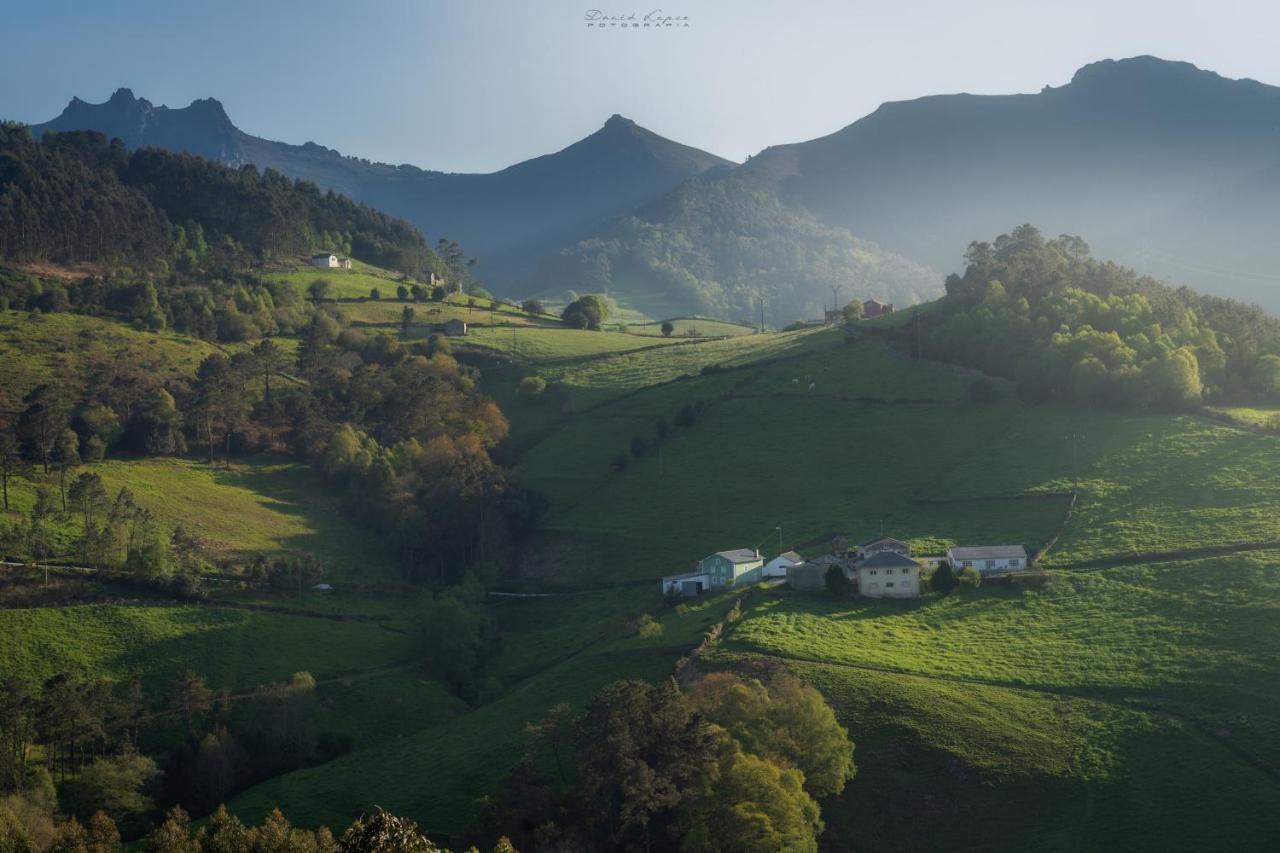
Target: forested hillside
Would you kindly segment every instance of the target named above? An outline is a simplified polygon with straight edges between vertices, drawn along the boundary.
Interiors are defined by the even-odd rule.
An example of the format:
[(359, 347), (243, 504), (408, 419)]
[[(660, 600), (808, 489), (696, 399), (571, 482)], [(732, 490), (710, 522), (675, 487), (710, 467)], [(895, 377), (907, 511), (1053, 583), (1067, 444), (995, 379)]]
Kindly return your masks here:
[(841, 287), (846, 297), (857, 294), (907, 306), (939, 294), (938, 276), (926, 267), (887, 252), (841, 228), (825, 225), (801, 208), (788, 206), (749, 175), (737, 171), (703, 179), (692, 179), (659, 200), (615, 222), (542, 264), (532, 286), (551, 292), (567, 285), (583, 290), (606, 292), (655, 314), (690, 312), (755, 321), (763, 304), (767, 324), (780, 327), (796, 319), (820, 317), (833, 300), (832, 285)]
[[(925, 331), (925, 354), (1017, 380), (1020, 392), (1029, 400), (1066, 399), (1086, 406), (1187, 408), (1204, 402), (1274, 399), (1280, 394), (1280, 322), (1253, 306), (1164, 285), (1113, 263), (1095, 260), (1083, 239), (1065, 236), (1046, 241), (1033, 226), (1024, 225), (989, 242), (974, 242), (967, 251), (965, 272), (946, 279), (947, 296), (919, 316)], [(915, 322), (902, 330), (907, 337), (916, 336)]]
[(235, 268), (249, 263), (324, 249), (349, 253), (361, 260), (411, 273), (428, 269), (435, 261), (421, 234), (409, 224), (310, 184), (251, 167), (234, 169), (194, 156), (147, 148), (131, 153), (122, 144), (90, 131), (47, 133), (37, 143), (27, 128), (14, 124), (0, 125), (0, 258), (12, 261), (119, 262), (157, 270), (159, 260), (179, 269)]

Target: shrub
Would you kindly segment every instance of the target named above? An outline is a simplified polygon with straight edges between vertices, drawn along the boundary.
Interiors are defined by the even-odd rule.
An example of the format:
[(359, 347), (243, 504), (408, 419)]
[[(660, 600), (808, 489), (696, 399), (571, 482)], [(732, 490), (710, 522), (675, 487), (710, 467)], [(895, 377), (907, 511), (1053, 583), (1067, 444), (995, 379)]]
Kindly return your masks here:
[(528, 376), (521, 379), (517, 387), (517, 392), (521, 397), (532, 398), (541, 396), (545, 391), (547, 387), (546, 381), (540, 377), (536, 376)]
[(958, 582), (959, 586), (968, 589), (976, 589), (981, 585), (982, 579), (980, 572), (976, 569), (972, 567), (968, 567), (959, 572)]
[(381, 294), (379, 289), (375, 287), (376, 288), (371, 288), (369, 296), (370, 300), (376, 301), (381, 299)]
[(661, 327), (661, 331), (664, 336), (670, 336), (675, 330), (674, 324), (670, 320), (662, 322)]

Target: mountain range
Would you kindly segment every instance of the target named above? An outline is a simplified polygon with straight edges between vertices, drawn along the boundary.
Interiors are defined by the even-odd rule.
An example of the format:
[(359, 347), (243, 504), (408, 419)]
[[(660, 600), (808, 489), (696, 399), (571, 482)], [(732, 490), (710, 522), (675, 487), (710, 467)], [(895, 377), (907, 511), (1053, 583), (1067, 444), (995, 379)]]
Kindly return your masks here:
[(250, 163), (314, 182), (413, 221), (433, 239), (447, 235), (480, 259), (479, 275), (499, 293), (607, 289), (652, 312), (694, 310), (752, 317), (763, 301), (777, 320), (814, 313), (837, 296), (831, 289), (907, 302), (940, 293), (942, 272), (958, 268), (966, 245), (1030, 221), (1046, 232), (1083, 235), (1099, 256), (1111, 257), (1168, 280), (1280, 310), (1280, 248), (1272, 238), (1280, 220), (1280, 89), (1250, 80), (1231, 80), (1190, 65), (1146, 56), (1086, 65), (1064, 86), (1016, 95), (939, 95), (888, 104), (827, 137), (767, 149), (741, 164), (671, 141), (615, 114), (600, 130), (563, 150), (489, 174), (458, 174), (368, 162), (312, 143), (293, 145), (258, 138), (236, 128), (218, 101), (204, 98), (183, 109), (156, 107), (123, 88), (101, 105), (74, 99), (60, 116), (32, 130), (96, 129), (135, 147), (149, 145), (189, 151), (236, 165)]

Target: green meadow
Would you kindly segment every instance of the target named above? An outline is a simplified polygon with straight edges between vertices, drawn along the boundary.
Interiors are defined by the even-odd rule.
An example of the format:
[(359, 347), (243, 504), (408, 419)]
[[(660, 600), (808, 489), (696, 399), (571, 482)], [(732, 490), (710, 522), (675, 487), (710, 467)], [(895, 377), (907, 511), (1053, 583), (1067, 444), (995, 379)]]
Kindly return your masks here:
[(17, 412), (24, 395), (38, 384), (55, 379), (82, 383), (101, 371), (111, 371), (122, 365), (172, 381), (185, 381), (194, 375), (196, 368), (205, 357), (220, 349), (217, 345), (179, 334), (139, 331), (128, 325), (112, 320), (62, 313), (51, 313), (34, 316), (14, 311), (0, 312), (0, 391), (0, 413)]
[(62, 671), (125, 680), (139, 677), (147, 688), (162, 690), (187, 668), (199, 672), (213, 689), (245, 690), (266, 682), (285, 679), (295, 672), (308, 671), (321, 680), (411, 662), (416, 654), (407, 624), (385, 626), (367, 622), (348, 622), (208, 606), (148, 605), (85, 605), (53, 608), (0, 610), (0, 677), (19, 677), (37, 682)]
[[(336, 497), (318, 474), (297, 462), (280, 457), (266, 456), (235, 460), (231, 470), (199, 460), (179, 458), (114, 459), (80, 466), (73, 472), (90, 471), (100, 475), (111, 498), (122, 488), (130, 489), (139, 505), (148, 508), (163, 525), (170, 528), (180, 527), (205, 539), (210, 550), (231, 557), (283, 551), (316, 553), (325, 560), (325, 580), (337, 582), (376, 583), (397, 581), (396, 556), (374, 533), (342, 515)], [(18, 480), (11, 484), (11, 500), (15, 510), (26, 511), (34, 504), (35, 487), (30, 481)], [(69, 546), (78, 529), (77, 516), (71, 515), (63, 524), (68, 530), (63, 543)], [(56, 475), (48, 484), (57, 493)]]

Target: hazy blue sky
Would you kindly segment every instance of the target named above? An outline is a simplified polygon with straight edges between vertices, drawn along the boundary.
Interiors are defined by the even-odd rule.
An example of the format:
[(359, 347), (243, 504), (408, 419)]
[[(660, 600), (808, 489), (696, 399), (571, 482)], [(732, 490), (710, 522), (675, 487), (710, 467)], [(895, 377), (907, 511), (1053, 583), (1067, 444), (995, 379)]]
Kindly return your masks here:
[[(371, 159), (456, 171), (488, 171), (562, 147), (598, 128), (611, 113), (621, 113), (663, 135), (739, 160), (769, 145), (817, 137), (850, 123), (883, 102), (943, 92), (1024, 93), (1067, 82), (1075, 68), (1092, 60), (1148, 53), (1188, 61), (1230, 76), (1280, 83), (1275, 2), (1076, 0), (906, 0), (895, 2), (780, 0), (506, 0), (267, 0), (196, 3), (183, 0), (0, 0), (0, 117), (36, 122), (55, 116), (73, 94), (98, 103), (122, 85), (158, 104), (182, 107), (196, 97), (217, 96), (239, 127), (254, 134), (296, 143), (312, 140)], [(653, 11), (689, 17), (689, 28), (624, 30), (587, 28), (584, 13), (592, 7), (615, 15)]]

